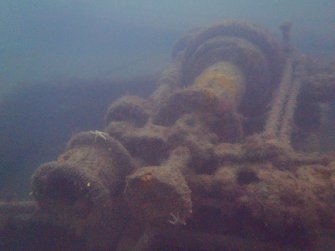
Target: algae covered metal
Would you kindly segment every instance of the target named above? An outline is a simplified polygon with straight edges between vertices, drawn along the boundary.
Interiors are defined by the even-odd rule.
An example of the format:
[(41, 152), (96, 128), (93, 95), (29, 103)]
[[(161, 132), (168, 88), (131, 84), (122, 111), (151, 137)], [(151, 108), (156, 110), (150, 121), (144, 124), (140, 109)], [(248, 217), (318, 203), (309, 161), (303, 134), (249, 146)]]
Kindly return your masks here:
[(123, 96), (110, 106), (105, 117), (106, 126), (104, 131), (81, 132), (71, 139), (65, 152), (54, 161), (40, 165), (32, 177), (32, 192), (37, 204), (33, 217), (49, 224), (60, 226), (70, 232), (75, 240), (82, 239), (86, 250), (289, 250), (314, 248), (318, 245), (321, 234), (324, 230), (334, 231), (335, 213), (335, 156), (330, 153), (304, 152), (301, 146), (301, 134), (312, 136), (311, 130), (300, 125), (296, 118), (306, 119), (307, 115), (300, 107), (307, 101), (311, 107), (334, 100), (334, 95), (326, 98), (321, 94), (316, 98), (315, 89), (334, 88), (334, 83), (317, 85), (311, 79), (310, 62), (293, 49), (290, 43), (290, 23), (282, 24), (283, 42), (279, 43), (269, 33), (259, 26), (237, 21), (225, 21), (188, 35), (177, 43), (173, 51), (172, 62), (157, 81), (157, 88), (149, 98), (145, 99), (135, 96)]

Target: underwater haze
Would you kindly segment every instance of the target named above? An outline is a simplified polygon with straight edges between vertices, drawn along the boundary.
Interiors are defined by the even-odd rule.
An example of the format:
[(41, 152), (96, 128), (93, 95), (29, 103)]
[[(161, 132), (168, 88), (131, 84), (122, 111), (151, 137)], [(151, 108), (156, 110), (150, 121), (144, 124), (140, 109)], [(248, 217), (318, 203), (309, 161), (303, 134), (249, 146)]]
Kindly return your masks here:
[[(151, 78), (147, 81), (148, 85), (140, 90), (132, 83), (122, 89), (108, 88), (108, 79), (131, 79), (135, 76), (157, 74), (167, 67), (174, 44), (188, 32), (198, 28), (206, 27), (216, 22), (229, 19), (244, 20), (266, 27), (280, 40), (278, 25), (287, 20), (293, 22), (293, 35), (294, 45), (302, 52), (323, 56), (334, 56), (335, 34), (334, 0), (313, 1), (265, 0), (254, 1), (246, 0), (224, 1), (220, 0), (202, 1), (198, 0), (168, 1), (144, 0), (123, 1), (111, 0), (60, 0), (56, 1), (40, 0), (23, 1), (13, 0), (1, 0), (0, 5), (0, 120), (0, 189), (3, 184), (22, 185), (23, 194), (29, 194), (29, 176), (40, 163), (54, 158), (64, 147), (65, 143), (74, 132), (102, 127), (104, 113), (108, 105), (121, 94), (137, 91), (137, 95), (146, 96), (153, 90), (155, 81)], [(20, 175), (15, 174), (18, 170), (25, 173)], [(24, 181), (20, 180), (22, 176), (27, 177)], [(84, 87), (78, 92), (78, 86)]]
[(335, 0), (86, 0), (0, 0), (0, 250), (50, 251), (69, 250), (93, 251), (98, 250), (172, 250), (185, 251), (242, 250), (255, 251), (288, 250), (335, 251)]
[(0, 56), (1, 60), (0, 71), (0, 93), (12, 86), (22, 85), (27, 82), (42, 81), (47, 81), (51, 79), (65, 79), (73, 77), (86, 78), (120, 77), (157, 72), (163, 69), (167, 64), (172, 46), (179, 37), (186, 32), (195, 28), (207, 26), (219, 20), (230, 19), (242, 19), (263, 25), (275, 32), (282, 21), (289, 20), (294, 23), (294, 36), (295, 44), (304, 50), (320, 53), (327, 53), (335, 43), (335, 18), (334, 14), (335, 2), (331, 0), (305, 0), (301, 1), (279, 0), (261, 0), (257, 1), (243, 0), (230, 1), (214, 0), (207, 1), (193, 0), (173, 1), (137, 0), (130, 1), (112, 0), (60, 0), (56, 1), (40, 0), (25, 1), (11, 0), (2, 0), (0, 4)]

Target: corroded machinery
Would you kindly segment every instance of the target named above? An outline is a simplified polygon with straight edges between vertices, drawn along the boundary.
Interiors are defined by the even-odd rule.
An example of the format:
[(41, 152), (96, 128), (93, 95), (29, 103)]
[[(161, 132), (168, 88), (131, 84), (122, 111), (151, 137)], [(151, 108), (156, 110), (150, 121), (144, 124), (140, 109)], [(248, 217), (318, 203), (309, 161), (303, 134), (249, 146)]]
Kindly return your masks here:
[[(79, 133), (71, 139), (65, 152), (55, 161), (41, 165), (33, 174), (32, 191), (38, 207), (34, 217), (66, 228), (79, 238), (86, 239), (87, 250), (285, 250), (316, 247), (322, 230), (334, 231), (335, 211), (335, 159), (332, 154), (302, 153), (296, 149), (293, 135), (304, 128), (295, 125), (296, 109), (307, 99), (312, 103), (317, 103), (312, 86), (302, 87), (307, 72), (305, 60), (292, 50), (290, 43), (290, 24), (282, 25), (283, 41), (281, 45), (262, 28), (242, 22), (231, 21), (220, 23), (193, 33), (180, 40), (174, 47), (171, 64), (158, 80), (156, 91), (146, 100), (131, 95), (122, 97), (109, 107), (106, 116), (106, 127), (104, 131), (92, 131)], [(329, 84), (316, 86), (319, 89), (335, 87)]]

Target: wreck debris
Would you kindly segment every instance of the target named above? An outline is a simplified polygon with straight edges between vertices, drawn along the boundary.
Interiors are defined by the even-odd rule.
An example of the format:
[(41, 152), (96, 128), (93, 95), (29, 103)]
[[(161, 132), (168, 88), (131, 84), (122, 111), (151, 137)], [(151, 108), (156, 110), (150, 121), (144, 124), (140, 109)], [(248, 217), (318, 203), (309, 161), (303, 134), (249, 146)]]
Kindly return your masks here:
[(331, 154), (309, 154), (296, 152), (291, 142), (297, 108), (302, 101), (297, 97), (303, 92), (312, 93), (303, 85), (306, 73), (304, 61), (293, 51), (290, 40), (290, 23), (282, 24), (283, 42), (282, 47), (263, 28), (243, 22), (230, 21), (220, 23), (188, 35), (175, 49), (172, 63), (159, 79), (157, 90), (146, 100), (133, 96), (123, 96), (107, 109), (105, 130), (85, 132), (76, 135), (70, 140), (67, 150), (55, 161), (41, 165), (34, 173), (32, 185), (33, 193), (39, 209), (37, 215), (50, 222), (61, 225), (75, 233), (79, 237), (87, 237), (90, 250), (160, 250), (167, 248), (174, 250), (289, 250), (313, 248), (323, 229), (334, 231), (335, 213), (334, 189), (335, 171), (335, 156)]
[[(98, 179), (85, 181), (86, 187), (73, 195), (77, 201), (82, 195), (90, 195), (90, 191), (105, 191), (105, 195), (91, 196), (100, 200), (99, 204), (93, 200), (91, 209), (94, 215), (100, 215), (101, 206), (109, 208), (105, 212), (114, 218), (113, 207), (119, 203), (126, 203), (132, 218), (142, 226), (143, 235), (139, 234), (135, 246), (148, 250), (158, 232), (157, 226), (173, 226), (201, 232), (206, 229), (215, 234), (232, 234), (248, 239), (251, 229), (258, 229), (252, 238), (256, 240), (264, 239), (282, 245), (281, 238), (284, 233), (294, 232), (297, 238), (290, 241), (292, 246), (310, 245), (322, 227), (326, 227), (325, 218), (334, 219), (334, 205), (328, 202), (333, 195), (331, 182), (334, 171), (331, 158), (315, 157), (305, 157), (291, 151), (290, 140), (294, 113), (300, 86), (301, 67), (286, 48), (286, 63), (283, 69), (283, 54), (279, 45), (265, 32), (256, 26), (238, 22), (225, 22), (193, 34), (175, 58), (173, 63), (159, 80), (160, 87), (146, 100), (128, 96), (123, 97), (110, 106), (106, 116), (108, 134), (90, 134), (95, 144), (91, 145), (84, 135), (73, 140), (68, 151), (61, 156), (55, 164), (62, 165), (54, 170), (70, 170), (66, 176), (71, 177), (72, 170), (85, 170), (85, 159), (76, 157), (84, 152), (96, 160), (87, 162), (95, 167), (89, 172)], [(121, 166), (112, 168), (118, 155), (115, 149), (116, 142), (113, 138), (121, 142), (131, 155), (123, 154), (130, 164), (132, 157), (137, 164), (138, 168), (127, 168), (122, 175), (107, 176), (111, 170), (120, 170)], [(38, 185), (45, 172), (53, 167), (42, 167), (36, 172), (33, 184), (35, 197), (41, 206), (46, 205)], [(285, 44), (289, 44), (289, 27), (283, 27)], [(94, 186), (105, 182), (108, 184), (104, 190)], [(96, 222), (106, 218), (96, 217), (85, 222)], [(122, 187), (123, 193), (117, 192), (117, 203), (112, 195)], [(103, 149), (104, 154), (96, 149), (98, 142)], [(55, 211), (63, 217), (70, 212)], [(101, 176), (91, 173), (98, 167)], [(107, 156), (107, 161), (99, 163), (98, 160)], [(57, 188), (47, 189), (57, 194)], [(270, 112), (265, 109), (272, 104)], [(113, 147), (104, 147), (111, 142)], [(274, 101), (269, 99), (274, 93)], [(53, 197), (47, 193), (45, 198)], [(262, 124), (266, 129), (261, 132)], [(120, 230), (112, 229), (120, 234)], [(217, 219), (212, 223), (211, 218)], [(77, 177), (86, 177), (82, 174)]]

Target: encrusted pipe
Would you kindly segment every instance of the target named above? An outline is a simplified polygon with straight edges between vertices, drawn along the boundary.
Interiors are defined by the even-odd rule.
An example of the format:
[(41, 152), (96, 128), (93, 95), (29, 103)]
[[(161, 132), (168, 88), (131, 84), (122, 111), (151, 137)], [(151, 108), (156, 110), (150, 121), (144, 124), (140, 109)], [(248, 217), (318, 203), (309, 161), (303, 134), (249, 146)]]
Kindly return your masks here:
[(36, 209), (36, 202), (34, 201), (22, 201), (4, 202), (0, 201), (0, 218), (12, 215), (18, 215), (27, 214), (31, 215)]
[(301, 84), (301, 78), (303, 74), (303, 66), (301, 65), (297, 65), (295, 70), (295, 74), (293, 82), (288, 95), (287, 102), (284, 112), (283, 116), (282, 123), (279, 134), (279, 137), (280, 141), (286, 144), (290, 145), (290, 141), (292, 132), (292, 128), (294, 123), (294, 114), (297, 103), (297, 98), (300, 90)]
[(292, 69), (293, 71), (292, 63), (292, 59), (288, 58), (282, 75), (282, 79), (276, 92), (274, 97), (269, 115), (266, 123), (264, 132), (267, 137), (278, 139), (279, 135), (280, 124), (281, 122), (287, 99), (288, 92), (292, 81)]

